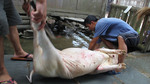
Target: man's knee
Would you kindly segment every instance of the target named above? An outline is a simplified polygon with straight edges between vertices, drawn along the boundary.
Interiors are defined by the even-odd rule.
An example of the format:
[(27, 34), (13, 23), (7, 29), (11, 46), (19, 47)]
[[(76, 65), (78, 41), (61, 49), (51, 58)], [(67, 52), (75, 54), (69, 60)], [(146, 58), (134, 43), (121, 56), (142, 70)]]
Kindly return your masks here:
[(126, 44), (124, 38), (122, 36), (118, 36), (117, 39), (118, 39), (118, 43), (122, 43)]
[(117, 38), (119, 39), (123, 39), (124, 41), (123, 37), (119, 35)]

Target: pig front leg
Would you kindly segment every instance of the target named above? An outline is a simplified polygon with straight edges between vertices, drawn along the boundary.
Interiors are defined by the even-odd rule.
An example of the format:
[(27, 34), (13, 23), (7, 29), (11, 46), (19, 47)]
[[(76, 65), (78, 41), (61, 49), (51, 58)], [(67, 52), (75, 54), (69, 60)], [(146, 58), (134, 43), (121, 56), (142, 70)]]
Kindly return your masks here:
[(104, 48), (100, 48), (95, 50), (98, 51), (108, 54), (125, 54), (127, 53), (123, 50), (117, 49), (112, 49)]
[(104, 48), (100, 48), (95, 51), (99, 51), (105, 53), (109, 55), (110, 54), (117, 54), (118, 56), (118, 63), (123, 63), (127, 53), (123, 50), (117, 49), (110, 49)]
[(118, 69), (126, 69), (126, 64), (124, 63), (118, 63), (120, 64), (112, 65), (103, 65), (105, 66), (102, 65), (98, 66), (98, 68), (93, 72), (90, 74), (94, 74), (101, 73), (113, 70)]

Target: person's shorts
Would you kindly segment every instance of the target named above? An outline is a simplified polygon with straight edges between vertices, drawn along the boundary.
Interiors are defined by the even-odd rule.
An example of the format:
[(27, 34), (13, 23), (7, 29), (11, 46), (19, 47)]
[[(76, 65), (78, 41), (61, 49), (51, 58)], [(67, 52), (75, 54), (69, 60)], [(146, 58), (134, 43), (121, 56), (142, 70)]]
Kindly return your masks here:
[(139, 35), (138, 34), (130, 33), (123, 33), (119, 35), (122, 36), (128, 48), (129, 53), (130, 51), (134, 51), (136, 49), (139, 42)]
[(15, 26), (19, 24), (21, 24), (22, 21), (16, 9), (15, 8), (13, 3), (12, 0), (0, 0), (0, 35), (7, 35), (9, 32), (9, 27), (11, 26)]

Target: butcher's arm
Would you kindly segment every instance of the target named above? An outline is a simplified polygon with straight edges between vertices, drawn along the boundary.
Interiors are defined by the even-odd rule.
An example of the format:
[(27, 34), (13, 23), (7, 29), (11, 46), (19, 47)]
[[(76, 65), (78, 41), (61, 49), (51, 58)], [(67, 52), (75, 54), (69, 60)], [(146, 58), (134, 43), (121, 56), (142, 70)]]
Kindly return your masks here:
[(94, 50), (96, 50), (100, 48), (100, 43), (96, 43), (95, 48), (94, 46)]
[(97, 37), (93, 38), (89, 45), (89, 48), (87, 49), (93, 50), (100, 46), (101, 45), (97, 44), (97, 42), (99, 38), (100, 37)]

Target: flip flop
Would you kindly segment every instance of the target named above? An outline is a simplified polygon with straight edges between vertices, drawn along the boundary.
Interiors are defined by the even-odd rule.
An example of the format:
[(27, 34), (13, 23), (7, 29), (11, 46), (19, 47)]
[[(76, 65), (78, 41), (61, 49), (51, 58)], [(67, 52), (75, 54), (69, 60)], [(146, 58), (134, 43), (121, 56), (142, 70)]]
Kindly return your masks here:
[(0, 81), (0, 84), (15, 84), (16, 81), (12, 78), (10, 80), (4, 81)]
[(107, 72), (106, 73), (110, 75), (114, 75), (121, 74), (121, 72), (117, 72), (113, 70)]
[(34, 58), (29, 58), (30, 55), (32, 55), (28, 53), (28, 54), (23, 57), (12, 57), (11, 60), (20, 61), (32, 61), (33, 59)]

